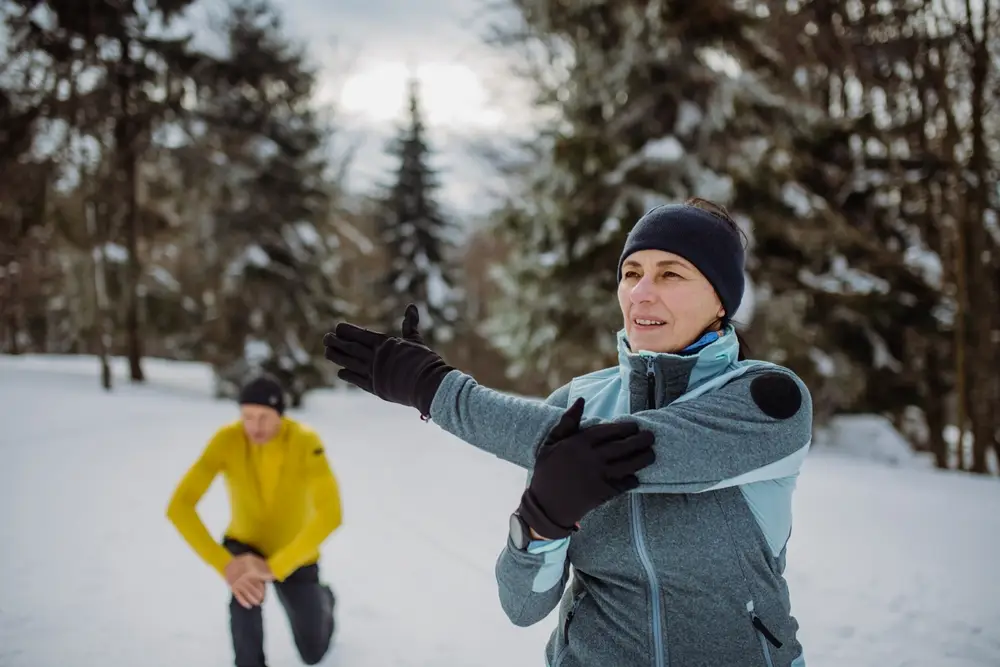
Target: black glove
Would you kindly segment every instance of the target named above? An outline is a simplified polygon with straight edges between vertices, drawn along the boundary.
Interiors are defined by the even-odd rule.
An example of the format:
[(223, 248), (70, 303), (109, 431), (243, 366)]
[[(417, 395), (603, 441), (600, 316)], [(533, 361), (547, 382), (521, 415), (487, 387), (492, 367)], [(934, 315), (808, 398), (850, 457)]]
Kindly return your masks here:
[(419, 314), (415, 305), (411, 304), (406, 307), (401, 328), (402, 338), (368, 330), (348, 323), (339, 323), (333, 332), (324, 335), (325, 357), (342, 368), (337, 374), (339, 378), (387, 401), (417, 408), (424, 419), (428, 419), (433, 399), (445, 375), (454, 369), (446, 364), (440, 356), (427, 347), (418, 331)]
[(550, 539), (566, 537), (576, 530), (576, 525), (587, 513), (620, 494), (637, 487), (639, 483), (634, 473), (655, 462), (654, 436), (650, 431), (641, 430), (635, 421), (601, 424), (579, 430), (585, 399), (579, 398), (565, 412), (561, 419), (551, 430), (539, 450), (530, 484), (522, 495), (518, 513), (536, 533)]

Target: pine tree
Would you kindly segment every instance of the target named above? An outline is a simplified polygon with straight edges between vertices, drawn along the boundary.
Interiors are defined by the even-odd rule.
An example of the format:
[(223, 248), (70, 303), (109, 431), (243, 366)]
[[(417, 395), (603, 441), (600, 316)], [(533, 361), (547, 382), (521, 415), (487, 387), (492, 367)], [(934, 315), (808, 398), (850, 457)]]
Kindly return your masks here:
[(83, 11), (78, 0), (13, 0), (4, 16), (5, 27), (11, 38), (10, 53), (13, 66), (7, 73), (23, 74), (21, 91), (28, 105), (43, 110), (46, 119), (62, 123), (71, 137), (89, 136), (113, 155), (117, 188), (115, 210), (109, 212), (117, 222), (115, 237), (121, 236), (128, 253), (124, 291), (125, 335), (132, 381), (142, 382), (143, 335), (140, 308), (143, 268), (140, 258), (140, 242), (147, 233), (142, 227), (138, 169), (163, 121), (184, 117), (192, 90), (198, 87), (200, 71), (211, 58), (190, 48), (191, 36), (166, 37), (194, 0), (153, 0), (143, 3), (89, 2)]
[(452, 228), (436, 198), (436, 175), (430, 164), (432, 152), (428, 144), (420, 107), (418, 84), (414, 79), (409, 86), (409, 121), (390, 146), (390, 152), (398, 161), (395, 181), (384, 198), (379, 202), (379, 233), (386, 255), (387, 270), (382, 285), (382, 296), (379, 316), (386, 331), (397, 331), (406, 303), (415, 303), (420, 310), (422, 335), (430, 345), (451, 340), (458, 319), (450, 267), (453, 248), (449, 238)]
[(538, 92), (536, 103), (552, 120), (527, 148), (518, 181), (522, 186), (498, 215), (498, 227), (516, 253), (501, 275), (506, 305), (490, 322), (494, 342), (512, 358), (511, 373), (541, 373), (550, 386), (614, 360), (614, 331), (622, 326), (615, 297), (615, 266), (628, 229), (644, 213), (658, 204), (699, 196), (719, 202), (735, 213), (752, 237), (759, 216), (795, 235), (797, 244), (759, 262), (782, 264), (781, 284), (762, 286), (766, 289), (791, 289), (803, 251), (820, 262), (823, 243), (848, 224), (797, 180), (796, 141), (821, 127), (826, 117), (794, 88), (792, 68), (770, 45), (770, 23), (752, 7), (740, 7), (724, 0), (695, 6), (681, 1), (593, 3), (578, 7), (548, 0), (518, 1), (522, 23), (499, 40), (507, 45), (528, 39), (549, 47), (528, 67)]
[(267, 1), (253, 0), (232, 7), (226, 26), (229, 55), (214, 77), (217, 83), (199, 110), (203, 125), (197, 149), (188, 152), (187, 159), (197, 159), (213, 174), (212, 213), (195, 233), (204, 262), (203, 280), (213, 298), (206, 314), (205, 354), (214, 360), (221, 384), (238, 383), (248, 371), (259, 366), (280, 376), (296, 405), (307, 389), (325, 384), (326, 364), (316, 343), (335, 321), (350, 313), (347, 300), (333, 279), (338, 259), (332, 246), (332, 185), (326, 177), (329, 136), (311, 103), (316, 74), (306, 63), (303, 48), (285, 37), (279, 12)]

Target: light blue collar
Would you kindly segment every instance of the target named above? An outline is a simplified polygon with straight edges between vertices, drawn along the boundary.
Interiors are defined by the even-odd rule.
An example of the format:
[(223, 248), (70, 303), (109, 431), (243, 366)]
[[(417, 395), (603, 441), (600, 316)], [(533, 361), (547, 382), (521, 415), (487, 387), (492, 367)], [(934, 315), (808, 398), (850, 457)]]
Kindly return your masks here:
[(689, 364), (694, 357), (695, 361), (691, 376), (691, 388), (705, 380), (715, 377), (731, 369), (739, 363), (739, 344), (734, 327), (730, 324), (726, 326), (720, 335), (712, 333), (706, 334), (685, 350), (698, 350), (679, 354), (673, 353), (632, 352), (628, 345), (624, 328), (617, 333), (617, 343), (619, 365), (623, 375), (623, 379), (627, 378), (637, 359), (642, 359), (644, 363), (659, 369), (677, 364)]

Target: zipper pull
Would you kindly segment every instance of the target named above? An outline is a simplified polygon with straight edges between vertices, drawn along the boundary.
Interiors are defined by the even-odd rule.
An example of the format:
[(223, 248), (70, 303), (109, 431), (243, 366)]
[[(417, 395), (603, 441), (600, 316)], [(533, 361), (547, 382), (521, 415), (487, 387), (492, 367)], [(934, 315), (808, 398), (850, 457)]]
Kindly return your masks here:
[(647, 361), (647, 404), (646, 409), (652, 410), (656, 408), (656, 392), (655, 373), (653, 363), (651, 359)]
[(752, 599), (747, 602), (746, 608), (751, 617), (752, 626), (763, 635), (767, 641), (777, 648), (781, 648), (783, 644), (765, 625), (761, 619), (755, 614), (755, 606)]
[(752, 623), (757, 630), (773, 645), (777, 648), (781, 648), (784, 644), (776, 638), (755, 613), (752, 618)]

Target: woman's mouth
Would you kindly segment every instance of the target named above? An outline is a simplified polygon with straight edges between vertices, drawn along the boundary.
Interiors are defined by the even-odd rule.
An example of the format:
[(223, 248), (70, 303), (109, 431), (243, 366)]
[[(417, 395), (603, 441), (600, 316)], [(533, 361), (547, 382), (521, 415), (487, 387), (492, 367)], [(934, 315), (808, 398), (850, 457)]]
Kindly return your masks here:
[(633, 323), (637, 328), (639, 330), (651, 330), (661, 326), (665, 325), (665, 322), (661, 320), (644, 318), (633, 318)]

